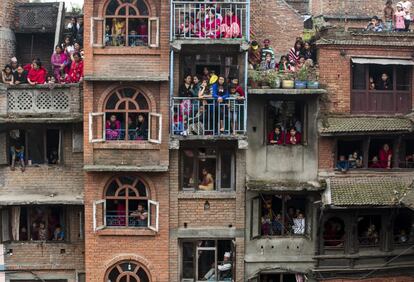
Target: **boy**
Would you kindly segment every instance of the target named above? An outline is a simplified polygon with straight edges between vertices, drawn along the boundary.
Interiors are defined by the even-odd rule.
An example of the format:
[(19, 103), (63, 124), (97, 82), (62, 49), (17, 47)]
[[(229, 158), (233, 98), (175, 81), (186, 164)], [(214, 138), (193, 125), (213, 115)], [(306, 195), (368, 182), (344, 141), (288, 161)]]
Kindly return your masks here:
[[(240, 115), (241, 111), (240, 110), (242, 102), (239, 100), (244, 100), (244, 93), (240, 86), (236, 84), (231, 84), (230, 87), (230, 98), (235, 99), (229, 101), (230, 103), (230, 108), (231, 126), (233, 134), (236, 134), (235, 129), (239, 128), (240, 127), (235, 125), (238, 123), (238, 112)], [(242, 91), (243, 95), (243, 97), (240, 93), (240, 89)], [(232, 80), (238, 82), (238, 79), (234, 79)], [(237, 91), (239, 88), (239, 92)]]
[(387, 0), (385, 6), (384, 10), (384, 14), (385, 30), (387, 31), (391, 31), (393, 30), (393, 26), (394, 10), (392, 6), (392, 2), (391, 0)]
[(21, 166), (21, 171), (23, 172), (25, 171), (24, 150), (23, 141), (21, 140), (20, 131), (18, 130), (12, 130), (10, 133), (10, 140), (11, 166), (11, 170), (14, 171), (15, 169), (15, 164), (16, 158), (17, 158)]
[(62, 226), (59, 224), (57, 224), (55, 228), (55, 230), (53, 236), (53, 240), (58, 241), (63, 241), (64, 239), (64, 231), (62, 230)]

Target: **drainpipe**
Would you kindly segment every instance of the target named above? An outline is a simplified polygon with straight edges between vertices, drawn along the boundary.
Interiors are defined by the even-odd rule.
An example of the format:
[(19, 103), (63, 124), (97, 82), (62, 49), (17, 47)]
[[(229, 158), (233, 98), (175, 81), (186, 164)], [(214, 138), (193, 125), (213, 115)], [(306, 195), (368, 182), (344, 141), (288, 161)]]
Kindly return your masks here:
[(54, 52), (54, 47), (59, 44), (60, 39), (62, 31), (62, 26), (64, 23), (64, 19), (65, 7), (64, 2), (59, 2), (59, 7), (58, 12), (56, 25), (55, 34), (54, 44), (52, 52)]

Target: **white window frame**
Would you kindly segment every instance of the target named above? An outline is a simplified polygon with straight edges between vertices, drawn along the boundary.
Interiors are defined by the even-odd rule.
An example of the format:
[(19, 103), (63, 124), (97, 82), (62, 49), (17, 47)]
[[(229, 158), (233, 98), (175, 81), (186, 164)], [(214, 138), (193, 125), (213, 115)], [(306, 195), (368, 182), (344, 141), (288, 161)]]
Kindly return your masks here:
[[(154, 201), (152, 200), (148, 200), (148, 227), (149, 229), (154, 231), (157, 232), (159, 231), (159, 202)], [(152, 205), (155, 206), (155, 226), (152, 226), (151, 223), (152, 215), (153, 217), (151, 210), (152, 210), (151, 207)]]
[[(104, 142), (106, 141), (105, 126), (106, 113), (104, 112), (91, 112), (93, 113), (89, 113), (89, 122), (88, 120), (89, 128), (89, 142), (92, 143), (97, 143)], [(98, 116), (102, 116), (102, 138), (98, 138), (94, 139), (93, 136), (93, 121), (94, 117), (100, 117)]]
[[(162, 140), (162, 114), (160, 114), (151, 112), (149, 113), (148, 126), (148, 142), (157, 144), (161, 144)], [(158, 118), (158, 138), (156, 139), (151, 139), (151, 134), (152, 122), (151, 124), (152, 117)]]
[[(93, 202), (93, 228), (94, 232), (104, 229), (106, 226), (106, 200), (104, 199), (100, 200), (98, 200)], [(103, 207), (102, 213), (103, 217), (103, 225), (101, 225), (97, 226), (97, 209), (98, 205), (102, 205)]]
[[(160, 32), (159, 23), (159, 18), (157, 17), (149, 17), (148, 20), (148, 46), (152, 48), (156, 48), (159, 47), (159, 36)], [(152, 35), (152, 30), (151, 25), (152, 27), (152, 22), (155, 22), (156, 30), (156, 34), (155, 43), (153, 44), (151, 44), (153, 37), (152, 39), (151, 33)]]
[[(104, 26), (105, 19), (100, 17), (92, 17), (91, 20), (91, 30), (90, 34), (91, 38), (90, 39), (90, 43), (92, 47), (97, 47), (101, 48), (105, 46), (105, 33), (103, 28)], [(94, 34), (95, 22), (99, 22), (101, 23), (102, 35), (102, 39), (101, 37), (102, 42), (101, 44), (97, 43), (94, 42)]]

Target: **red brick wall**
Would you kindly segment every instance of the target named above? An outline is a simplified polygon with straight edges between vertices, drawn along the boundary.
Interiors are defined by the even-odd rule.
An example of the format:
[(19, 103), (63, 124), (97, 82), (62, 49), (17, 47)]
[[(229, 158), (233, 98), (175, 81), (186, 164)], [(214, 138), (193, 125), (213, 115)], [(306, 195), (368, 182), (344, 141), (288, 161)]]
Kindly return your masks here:
[(334, 168), (334, 146), (335, 146), (333, 138), (319, 138), (318, 147), (319, 154), (318, 158), (319, 162), (319, 169), (328, 170), (333, 170)]

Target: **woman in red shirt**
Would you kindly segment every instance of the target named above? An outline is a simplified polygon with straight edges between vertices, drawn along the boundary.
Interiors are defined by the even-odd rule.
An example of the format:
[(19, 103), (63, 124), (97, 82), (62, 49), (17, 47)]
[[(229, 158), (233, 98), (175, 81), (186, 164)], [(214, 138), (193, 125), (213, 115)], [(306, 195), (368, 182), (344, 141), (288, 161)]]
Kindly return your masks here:
[(382, 148), (380, 149), (379, 154), (379, 160), (381, 168), (391, 169), (389, 168), (391, 168), (392, 154), (393, 154), (388, 144), (384, 144)]
[(47, 73), (46, 69), (41, 66), (41, 64), (40, 60), (37, 60), (37, 59), (33, 61), (32, 66), (28, 73), (27, 79), (30, 85), (44, 84), (46, 79)]
[(297, 129), (293, 127), (289, 130), (289, 132), (286, 137), (286, 141), (285, 144), (296, 145), (300, 144), (301, 142), (301, 134), (295, 130)]
[(79, 53), (74, 53), (73, 56), (72, 61), (69, 72), (67, 75), (66, 79), (66, 83), (77, 83), (82, 82), (83, 78), (83, 62)]

